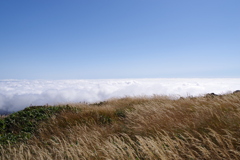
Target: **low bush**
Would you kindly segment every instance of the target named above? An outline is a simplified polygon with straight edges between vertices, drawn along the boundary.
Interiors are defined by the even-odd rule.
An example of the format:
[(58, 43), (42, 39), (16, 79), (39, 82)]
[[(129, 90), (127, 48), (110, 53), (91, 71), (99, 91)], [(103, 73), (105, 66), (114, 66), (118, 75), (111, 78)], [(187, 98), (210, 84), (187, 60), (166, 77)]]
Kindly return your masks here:
[(29, 139), (33, 134), (36, 130), (39, 125), (42, 121), (46, 120), (54, 114), (58, 113), (59, 112), (63, 109), (63, 107), (33, 106), (27, 108), (23, 110), (12, 114), (2, 119), (0, 119), (0, 142), (1, 144), (12, 143)]

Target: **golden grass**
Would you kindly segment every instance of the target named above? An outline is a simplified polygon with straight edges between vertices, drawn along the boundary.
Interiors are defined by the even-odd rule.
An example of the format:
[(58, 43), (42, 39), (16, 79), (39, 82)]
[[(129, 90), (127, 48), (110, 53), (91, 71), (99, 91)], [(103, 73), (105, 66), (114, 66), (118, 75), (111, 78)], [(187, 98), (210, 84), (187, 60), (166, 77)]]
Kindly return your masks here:
[(1, 160), (29, 159), (30, 160), (59, 160), (63, 159), (68, 160), (106, 160), (138, 160), (142, 159), (151, 160), (159, 159), (164, 160), (229, 160), (231, 159), (236, 160), (240, 159), (240, 92), (218, 96), (209, 94), (209, 95), (197, 97), (177, 98), (162, 96), (125, 98), (119, 99), (112, 99), (104, 102), (93, 104), (67, 104), (74, 109), (69, 110), (65, 110), (59, 114), (55, 115), (47, 122), (40, 124), (35, 136), (26, 142), (20, 142), (16, 144), (2, 145), (0, 147)]

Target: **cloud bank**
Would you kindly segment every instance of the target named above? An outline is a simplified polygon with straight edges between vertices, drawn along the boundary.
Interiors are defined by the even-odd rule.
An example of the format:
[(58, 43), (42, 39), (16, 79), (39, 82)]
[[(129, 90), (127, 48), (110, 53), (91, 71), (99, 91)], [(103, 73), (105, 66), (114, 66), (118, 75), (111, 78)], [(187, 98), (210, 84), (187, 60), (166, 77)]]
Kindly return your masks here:
[(155, 94), (160, 95), (189, 96), (196, 96), (214, 92), (217, 94), (221, 94), (234, 91), (240, 89), (240, 79), (118, 79), (114, 80), (51, 80), (53, 81), (45, 80), (0, 80), (0, 113), (9, 112), (13, 112), (21, 110), (31, 105), (45, 105), (47, 104), (52, 105), (61, 103), (82, 102), (86, 102), (90, 103), (102, 101), (112, 98), (116, 98), (128, 96), (151, 96)]

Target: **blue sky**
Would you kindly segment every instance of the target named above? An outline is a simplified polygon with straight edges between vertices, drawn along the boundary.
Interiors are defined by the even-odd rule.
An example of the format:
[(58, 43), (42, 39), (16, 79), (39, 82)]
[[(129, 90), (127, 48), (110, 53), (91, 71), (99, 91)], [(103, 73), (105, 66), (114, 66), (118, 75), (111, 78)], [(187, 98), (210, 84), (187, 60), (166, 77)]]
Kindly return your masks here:
[(232, 77), (240, 78), (240, 0), (234, 0), (20, 0), (1, 0), (0, 7), (0, 79), (92, 79), (125, 78), (218, 78)]

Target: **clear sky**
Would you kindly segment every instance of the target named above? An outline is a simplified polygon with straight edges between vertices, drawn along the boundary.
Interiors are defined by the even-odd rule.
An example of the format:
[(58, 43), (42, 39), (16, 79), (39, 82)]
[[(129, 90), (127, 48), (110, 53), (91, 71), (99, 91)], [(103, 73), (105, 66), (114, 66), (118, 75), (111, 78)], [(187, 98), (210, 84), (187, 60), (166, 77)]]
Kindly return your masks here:
[(240, 79), (240, 0), (235, 0), (0, 0), (0, 79), (88, 79), (129, 78), (214, 78), (236, 77)]

